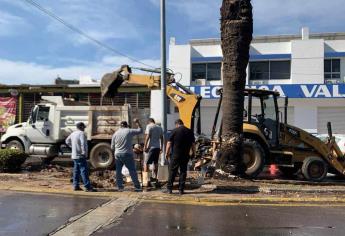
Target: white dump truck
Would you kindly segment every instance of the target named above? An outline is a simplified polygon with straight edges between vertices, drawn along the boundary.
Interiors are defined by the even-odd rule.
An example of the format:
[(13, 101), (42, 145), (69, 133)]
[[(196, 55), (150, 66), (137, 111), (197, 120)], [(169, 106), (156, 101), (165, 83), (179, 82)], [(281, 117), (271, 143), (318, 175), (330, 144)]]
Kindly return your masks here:
[(65, 140), (71, 132), (75, 130), (77, 122), (83, 122), (87, 125), (86, 131), (89, 147), (89, 156), (92, 167), (105, 169), (110, 167), (114, 164), (114, 160), (110, 146), (111, 139), (112, 135), (119, 127), (120, 122), (124, 120), (128, 122), (131, 120), (131, 112), (130, 105), (118, 106), (90, 106), (66, 100), (59, 96), (42, 96), (42, 102), (34, 107), (27, 122), (14, 125), (8, 128), (6, 132), (1, 138), (1, 147), (6, 148), (19, 149), (31, 155), (36, 155), (51, 160), (57, 156), (66, 154), (69, 150), (65, 144)]

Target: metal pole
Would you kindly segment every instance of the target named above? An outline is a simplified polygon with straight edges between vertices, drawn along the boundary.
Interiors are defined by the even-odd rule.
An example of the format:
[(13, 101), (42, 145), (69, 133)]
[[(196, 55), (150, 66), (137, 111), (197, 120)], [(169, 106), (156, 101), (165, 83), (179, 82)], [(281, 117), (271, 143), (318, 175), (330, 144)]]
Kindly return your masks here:
[[(162, 125), (164, 136), (163, 134), (164, 139), (164, 143), (165, 145), (166, 140), (167, 128), (167, 105), (166, 84), (167, 86), (166, 79), (166, 25), (165, 4), (165, 0), (161, 0), (161, 82), (162, 102), (162, 110), (161, 108), (162, 116)], [(165, 155), (165, 146), (164, 144), (163, 147), (163, 155)]]
[(18, 104), (19, 108), (18, 121), (20, 123), (24, 122), (23, 121), (23, 115), (24, 111), (23, 113), (24, 108), (23, 101), (23, 93), (20, 93), (19, 96), (19, 100)]

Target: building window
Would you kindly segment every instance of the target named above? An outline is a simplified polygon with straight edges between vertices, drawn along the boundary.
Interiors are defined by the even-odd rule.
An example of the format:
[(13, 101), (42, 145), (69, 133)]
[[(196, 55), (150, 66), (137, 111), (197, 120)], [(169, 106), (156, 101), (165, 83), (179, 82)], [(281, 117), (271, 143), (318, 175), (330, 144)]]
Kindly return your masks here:
[(250, 62), (249, 66), (250, 70), (250, 80), (277, 80), (290, 79), (291, 71), (291, 61), (258, 61), (256, 62)]
[(198, 79), (206, 79), (207, 71), (206, 64), (193, 64), (192, 67), (192, 80), (194, 81)]
[(290, 79), (290, 75), (291, 65), (290, 61), (270, 61), (270, 80), (289, 79)]
[(250, 62), (250, 80), (269, 80), (269, 63), (268, 61), (266, 62)]
[(220, 80), (221, 78), (221, 63), (211, 63), (207, 64), (207, 80), (212, 81), (216, 80)]
[(336, 80), (340, 80), (340, 59), (326, 59), (324, 62), (324, 74), (325, 80), (331, 80), (329, 79)]
[(194, 81), (200, 79), (204, 79), (210, 81), (221, 80), (221, 63), (199, 63), (197, 64), (192, 64), (192, 81)]

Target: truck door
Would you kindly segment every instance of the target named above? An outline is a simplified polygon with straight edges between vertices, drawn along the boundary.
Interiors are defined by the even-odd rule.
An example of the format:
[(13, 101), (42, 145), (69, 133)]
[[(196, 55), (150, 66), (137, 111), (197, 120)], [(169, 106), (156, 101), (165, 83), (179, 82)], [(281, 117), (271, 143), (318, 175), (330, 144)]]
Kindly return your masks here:
[(49, 115), (50, 107), (48, 106), (36, 106), (32, 112), (26, 132), (27, 133), (27, 137), (30, 139), (31, 143), (50, 143), (51, 138), (50, 137), (51, 129), (52, 131), (51, 123), (49, 120)]

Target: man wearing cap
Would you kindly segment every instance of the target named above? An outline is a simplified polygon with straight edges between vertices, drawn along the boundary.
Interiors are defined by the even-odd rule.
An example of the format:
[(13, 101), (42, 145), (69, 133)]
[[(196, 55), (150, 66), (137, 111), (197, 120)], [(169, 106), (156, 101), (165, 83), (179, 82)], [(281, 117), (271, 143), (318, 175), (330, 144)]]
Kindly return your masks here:
[(77, 130), (68, 136), (66, 140), (66, 144), (72, 149), (72, 158), (74, 163), (73, 174), (73, 183), (74, 191), (78, 191), (82, 190), (79, 185), (80, 175), (81, 175), (84, 185), (85, 191), (90, 192), (95, 192), (96, 190), (92, 188), (89, 178), (87, 162), (88, 150), (88, 146), (86, 137), (84, 131), (86, 127), (84, 123), (80, 122), (81, 123), (77, 123)]
[(115, 156), (116, 172), (116, 181), (119, 191), (123, 191), (124, 187), (123, 185), (122, 172), (123, 165), (125, 165), (129, 171), (132, 180), (135, 187), (135, 191), (139, 192), (142, 191), (138, 178), (135, 166), (132, 141), (133, 137), (142, 133), (142, 128), (140, 123), (138, 119), (135, 119), (134, 122), (138, 127), (135, 129), (131, 129), (126, 121), (122, 121), (120, 125), (120, 129), (117, 130), (112, 137), (111, 148), (114, 152)]

